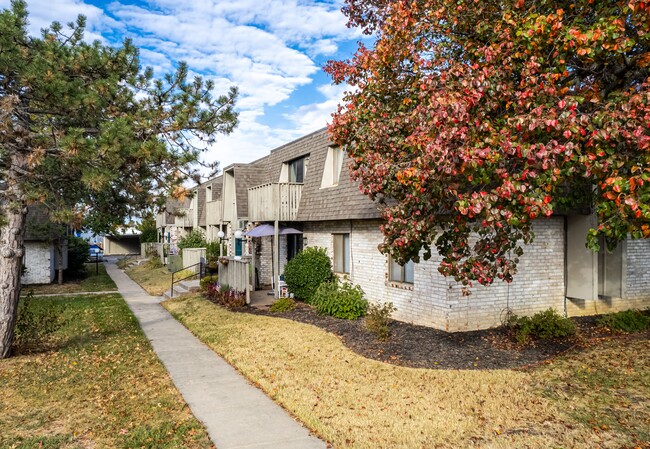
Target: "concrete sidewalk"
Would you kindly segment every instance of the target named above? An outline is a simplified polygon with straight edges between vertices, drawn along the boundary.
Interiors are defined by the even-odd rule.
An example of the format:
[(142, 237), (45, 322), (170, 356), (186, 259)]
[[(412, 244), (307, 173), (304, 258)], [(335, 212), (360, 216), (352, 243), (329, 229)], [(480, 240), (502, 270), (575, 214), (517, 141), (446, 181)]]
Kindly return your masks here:
[(151, 297), (112, 262), (108, 261), (106, 265), (107, 272), (117, 285), (119, 291), (139, 321), (142, 328), (158, 356), (170, 374), (173, 381), (198, 419), (203, 422), (212, 440), (218, 449), (325, 449), (327, 444), (313, 436), (283, 409), (246, 381), (240, 374), (195, 337), (160, 305), (161, 297)]

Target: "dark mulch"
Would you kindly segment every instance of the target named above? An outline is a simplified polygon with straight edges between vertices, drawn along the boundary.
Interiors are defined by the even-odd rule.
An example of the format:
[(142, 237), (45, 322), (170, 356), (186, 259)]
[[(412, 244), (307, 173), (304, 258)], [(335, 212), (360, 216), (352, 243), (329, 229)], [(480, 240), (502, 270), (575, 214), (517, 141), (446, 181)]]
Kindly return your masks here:
[[(362, 356), (402, 366), (439, 369), (506, 369), (519, 368), (544, 362), (571, 349), (579, 350), (603, 339), (618, 338), (596, 324), (597, 317), (585, 317), (573, 319), (579, 328), (578, 337), (561, 340), (539, 340), (525, 346), (517, 345), (512, 335), (504, 328), (468, 332), (450, 333), (432, 328), (394, 321), (390, 325), (390, 338), (386, 341), (380, 341), (366, 329), (364, 320), (346, 320), (320, 315), (311, 307), (303, 303), (297, 303), (297, 307), (291, 311), (278, 313), (252, 308), (239, 309), (247, 313), (285, 318), (317, 326), (340, 337), (345, 345)], [(650, 333), (646, 332), (634, 338), (650, 339)]]

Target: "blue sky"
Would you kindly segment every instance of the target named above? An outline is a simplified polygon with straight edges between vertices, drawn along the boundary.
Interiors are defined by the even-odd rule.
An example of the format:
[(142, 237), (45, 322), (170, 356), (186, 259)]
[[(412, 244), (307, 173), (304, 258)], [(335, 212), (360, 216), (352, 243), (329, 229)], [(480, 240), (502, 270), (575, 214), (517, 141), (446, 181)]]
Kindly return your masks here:
[[(347, 58), (352, 55), (361, 36), (358, 31), (345, 28), (346, 19), (340, 11), (343, 0), (159, 0), (143, 1), (123, 0), (106, 2), (90, 0), (28, 0), (30, 31), (35, 34), (54, 20), (64, 23), (74, 20), (78, 14), (85, 14), (88, 20), (87, 35), (89, 40), (98, 39), (107, 44), (118, 45), (124, 37), (130, 37), (141, 50), (142, 66), (152, 66), (157, 76), (171, 71), (179, 60), (186, 60), (192, 72), (214, 80), (217, 94), (233, 84), (240, 88), (240, 96), (237, 107), (240, 113), (240, 125), (231, 136), (221, 137), (204, 158), (210, 162), (219, 160), (222, 168), (234, 162), (249, 162), (267, 154), (269, 150), (325, 126), (343, 94), (344, 87), (333, 85), (321, 68), (327, 60)], [(0, 0), (0, 8), (9, 7), (9, 0)]]

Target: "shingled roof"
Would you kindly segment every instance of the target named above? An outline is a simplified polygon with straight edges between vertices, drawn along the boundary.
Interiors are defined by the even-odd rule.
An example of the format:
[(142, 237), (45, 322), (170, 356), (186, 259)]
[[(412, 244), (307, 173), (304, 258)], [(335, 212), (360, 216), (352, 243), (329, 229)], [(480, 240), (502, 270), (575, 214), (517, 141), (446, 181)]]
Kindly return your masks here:
[(248, 217), (248, 188), (254, 187), (260, 185), (270, 182), (268, 167), (268, 155), (249, 164), (234, 164), (226, 168), (225, 171), (232, 171), (235, 179), (236, 193), (237, 217)]
[(268, 167), (272, 182), (278, 182), (282, 164), (303, 156), (309, 155), (309, 164), (306, 172), (298, 214), (297, 221), (316, 221), (354, 219), (371, 219), (380, 218), (379, 212), (375, 204), (358, 190), (358, 184), (352, 181), (349, 174), (350, 159), (346, 157), (343, 162), (342, 172), (337, 186), (321, 188), (321, 184), (328, 150), (333, 144), (328, 137), (326, 129), (322, 129), (273, 150), (269, 156)]
[(50, 241), (55, 237), (54, 233), (56, 229), (60, 228), (61, 234), (65, 234), (65, 226), (61, 225), (57, 226), (52, 223), (49, 217), (47, 209), (41, 205), (32, 205), (28, 207), (28, 211), (26, 219), (27, 227), (26, 225), (25, 241)]

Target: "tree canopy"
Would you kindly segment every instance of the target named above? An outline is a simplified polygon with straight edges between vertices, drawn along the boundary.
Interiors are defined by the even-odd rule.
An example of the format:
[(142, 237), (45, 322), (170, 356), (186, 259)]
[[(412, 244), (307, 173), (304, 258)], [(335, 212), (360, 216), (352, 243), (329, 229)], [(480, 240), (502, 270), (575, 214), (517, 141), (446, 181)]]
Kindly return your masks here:
[(444, 259), (438, 270), (470, 287), (473, 281), (486, 285), (497, 279), (511, 281), (524, 246), (534, 238), (530, 225), (536, 219), (567, 211), (595, 212), (599, 223), (588, 235), (589, 246), (597, 250), (602, 240), (611, 248), (630, 234), (633, 238), (650, 237), (650, 3), (638, 0), (510, 1), (376, 0), (347, 0), (344, 9), (350, 25), (376, 37), (374, 49), (360, 45), (352, 60), (330, 62), (326, 68), (336, 82), (351, 85), (329, 128), (334, 141), (345, 147), (353, 159), (352, 172), (362, 191), (382, 205), (384, 242), (380, 248), (402, 262), (430, 257), (434, 246)]
[(28, 16), (25, 2), (14, 0), (10, 8), (0, 11), (0, 214), (0, 357), (8, 354), (17, 300), (20, 289), (20, 265), (24, 249), (25, 216), (28, 204), (39, 204), (48, 210), (51, 220), (65, 224), (84, 225), (98, 232), (106, 231), (144, 210), (159, 198), (181, 190), (183, 182), (197, 172), (201, 152), (213, 142), (216, 135), (230, 133), (238, 123), (234, 107), (237, 91), (234, 87), (224, 95), (213, 96), (213, 83), (200, 77), (188, 79), (189, 71), (185, 63), (178, 63), (177, 71), (158, 80), (150, 69), (141, 70), (137, 48), (127, 39), (120, 48), (84, 40), (85, 19), (81, 16), (67, 27), (55, 22), (37, 38), (27, 33)]

